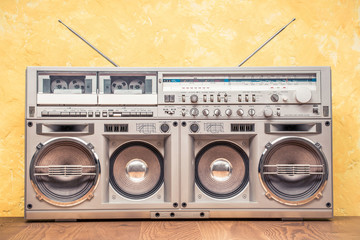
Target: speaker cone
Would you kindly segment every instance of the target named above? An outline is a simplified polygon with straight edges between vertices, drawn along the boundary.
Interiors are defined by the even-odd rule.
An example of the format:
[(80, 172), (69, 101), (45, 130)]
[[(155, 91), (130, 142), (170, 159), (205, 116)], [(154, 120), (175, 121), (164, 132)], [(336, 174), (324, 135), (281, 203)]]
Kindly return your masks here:
[(249, 173), (248, 158), (245, 152), (237, 145), (231, 142), (225, 141), (216, 141), (205, 146), (199, 151), (195, 158), (195, 181), (198, 187), (206, 194), (214, 198), (223, 199), (235, 196), (241, 192), (247, 185), (249, 177)]
[(73, 206), (93, 197), (93, 193), (98, 183), (100, 175), (100, 167), (98, 159), (91, 144), (87, 144), (80, 139), (72, 138), (56, 138), (37, 146), (37, 150), (32, 159), (30, 165), (30, 176), (31, 182), (36, 192), (38, 199), (43, 200), (51, 204), (58, 206)]
[(316, 198), (320, 198), (327, 181), (328, 175), (328, 170), (326, 158), (320, 149), (320, 145), (314, 143), (307, 139), (298, 137), (285, 137), (268, 144), (266, 149), (261, 157), (259, 165), (259, 174), (260, 180), (266, 192), (266, 196), (287, 205), (301, 205), (309, 202)]
[(132, 199), (142, 199), (153, 195), (161, 186), (163, 182), (164, 170), (163, 161), (164, 163), (163, 157), (157, 149), (151, 145), (147, 143), (139, 141), (133, 141), (124, 144), (117, 148), (110, 157), (110, 182), (112, 186), (117, 192), (125, 197)]

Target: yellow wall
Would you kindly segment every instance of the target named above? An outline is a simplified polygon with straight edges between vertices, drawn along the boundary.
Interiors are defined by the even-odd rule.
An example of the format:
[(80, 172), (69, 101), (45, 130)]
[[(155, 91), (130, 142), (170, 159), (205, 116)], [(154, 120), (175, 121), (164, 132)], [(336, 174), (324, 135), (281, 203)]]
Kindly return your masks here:
[(110, 64), (57, 22), (59, 18), (71, 26), (121, 66), (235, 66), (282, 26), (296, 16), (297, 20), (248, 62), (245, 66), (297, 66), (330, 65), (332, 69), (333, 82), (334, 156), (334, 193), (336, 215), (360, 215), (360, 193), (359, 189), (360, 171), (360, 37), (360, 5), (358, 1), (344, 0), (333, 1), (329, 0), (297, 1), (282, 0), (262, 1), (222, 1), (218, 0), (206, 1), (152, 1), (148, 0), (136, 1), (97, 0), (77, 1), (51, 0), (0, 0), (0, 212), (0, 216), (23, 216), (24, 184), (24, 116), (25, 94), (25, 66), (110, 66)]

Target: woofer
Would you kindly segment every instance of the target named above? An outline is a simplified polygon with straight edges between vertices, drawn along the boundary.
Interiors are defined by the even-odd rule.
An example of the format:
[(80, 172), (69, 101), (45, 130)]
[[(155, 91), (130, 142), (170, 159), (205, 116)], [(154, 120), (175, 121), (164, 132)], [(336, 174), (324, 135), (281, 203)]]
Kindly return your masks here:
[(284, 137), (266, 145), (266, 149), (261, 157), (259, 165), (259, 175), (262, 185), (266, 192), (266, 196), (286, 205), (302, 205), (322, 196), (322, 192), (326, 184), (328, 177), (328, 168), (326, 159), (321, 150), (321, 145), (304, 138), (296, 137)]
[(37, 146), (37, 150), (32, 159), (30, 165), (30, 179), (39, 200), (43, 200), (51, 204), (58, 206), (71, 206), (76, 205), (88, 199), (89, 200), (93, 197), (93, 193), (98, 183), (100, 175), (100, 167), (97, 155), (95, 153), (92, 145), (88, 144), (81, 140), (76, 138), (56, 138)]
[(244, 150), (234, 143), (226, 141), (217, 141), (209, 144), (202, 148), (195, 157), (195, 181), (197, 185), (204, 193), (213, 198), (224, 199), (235, 196), (245, 189), (248, 183), (249, 175), (249, 160)]
[(127, 198), (134, 199), (141, 199), (146, 198), (154, 194), (161, 186), (163, 182), (164, 170), (164, 161), (162, 155), (155, 147), (148, 143), (140, 141), (133, 141), (124, 144), (117, 148), (110, 157), (110, 182), (112, 186), (118, 193)]

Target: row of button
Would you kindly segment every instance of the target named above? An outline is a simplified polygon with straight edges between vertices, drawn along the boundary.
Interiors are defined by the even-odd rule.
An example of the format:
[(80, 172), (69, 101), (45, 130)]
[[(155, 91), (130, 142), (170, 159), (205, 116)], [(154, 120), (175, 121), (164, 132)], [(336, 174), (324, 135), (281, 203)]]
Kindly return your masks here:
[[(105, 117), (109, 116), (110, 117), (151, 117), (153, 116), (153, 112), (120, 112), (108, 111), (110, 112), (105, 111), (99, 112), (101, 111), (95, 111), (95, 116), (96, 117), (101, 117), (99, 116)], [(92, 111), (87, 111), (89, 112), (84, 111), (78, 112), (67, 112), (47, 111), (42, 111), (41, 114), (42, 117), (84, 117), (89, 116), (87, 117), (92, 117), (94, 116), (94, 112)]]
[(153, 112), (117, 112), (109, 111), (109, 117), (151, 117), (153, 116)]
[(68, 116), (75, 117), (85, 117), (87, 116), (87, 112), (66, 112), (46, 111), (42, 111), (41, 114), (44, 117), (64, 117)]
[[(252, 94), (251, 97), (251, 99), (249, 95), (249, 94), (245, 94), (244, 96), (244, 100), (245, 102), (249, 102), (251, 100), (252, 102), (256, 102), (256, 99), (255, 94)], [(238, 94), (238, 102), (242, 102), (243, 100), (242, 95), (240, 94)]]

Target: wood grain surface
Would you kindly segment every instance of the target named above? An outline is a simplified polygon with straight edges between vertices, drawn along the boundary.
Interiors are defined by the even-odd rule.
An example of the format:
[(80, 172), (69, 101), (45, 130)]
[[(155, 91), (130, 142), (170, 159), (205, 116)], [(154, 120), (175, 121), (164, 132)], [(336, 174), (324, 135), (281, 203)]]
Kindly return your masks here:
[(324, 221), (290, 221), (268, 220), (217, 220), (195, 221), (183, 220), (185, 221), (128, 221), (123, 220), (60, 222), (27, 222), (22, 218), (0, 218), (0, 239), (52, 239), (60, 240), (63, 239), (83, 239), (85, 240), (94, 239), (98, 240), (103, 239), (125, 239), (129, 240), (136, 239), (184, 239), (188, 240), (197, 239), (273, 239), (277, 240), (294, 239), (315, 239), (319, 240), (326, 239), (360, 239), (360, 217), (336, 217), (332, 220)]

